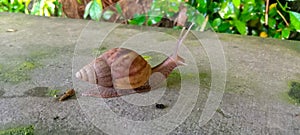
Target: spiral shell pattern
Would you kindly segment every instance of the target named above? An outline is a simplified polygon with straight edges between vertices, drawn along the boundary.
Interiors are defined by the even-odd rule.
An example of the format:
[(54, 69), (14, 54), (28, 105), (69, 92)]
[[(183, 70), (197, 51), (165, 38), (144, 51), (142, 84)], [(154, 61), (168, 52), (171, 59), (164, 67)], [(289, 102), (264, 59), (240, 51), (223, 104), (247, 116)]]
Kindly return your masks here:
[(85, 66), (76, 73), (76, 77), (80, 79), (91, 83), (100, 85), (106, 87), (113, 87), (116, 89), (132, 89), (137, 88), (144, 85), (148, 80), (151, 74), (151, 66), (138, 54), (132, 50), (127, 49), (123, 48), (113, 48), (100, 56), (94, 60), (89, 64)]

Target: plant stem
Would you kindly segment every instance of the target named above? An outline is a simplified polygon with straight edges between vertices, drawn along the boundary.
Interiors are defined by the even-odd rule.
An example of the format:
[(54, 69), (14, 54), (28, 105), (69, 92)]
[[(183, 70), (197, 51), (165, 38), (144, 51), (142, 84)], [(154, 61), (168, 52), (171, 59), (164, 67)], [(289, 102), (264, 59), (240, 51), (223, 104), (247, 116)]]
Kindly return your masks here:
[(269, 6), (269, 0), (266, 0), (266, 6), (265, 19), (265, 25), (268, 25), (268, 14), (269, 10), (268, 12)]
[(285, 18), (279, 10), (277, 10), (277, 13), (281, 16), (285, 23), (288, 28), (289, 26), (289, 24)]

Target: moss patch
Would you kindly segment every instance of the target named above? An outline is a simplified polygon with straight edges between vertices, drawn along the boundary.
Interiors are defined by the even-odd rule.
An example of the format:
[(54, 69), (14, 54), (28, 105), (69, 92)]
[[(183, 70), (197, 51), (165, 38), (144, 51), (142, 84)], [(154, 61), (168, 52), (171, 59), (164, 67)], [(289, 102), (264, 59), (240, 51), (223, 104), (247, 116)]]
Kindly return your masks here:
[(51, 56), (56, 54), (55, 52), (54, 54), (54, 50), (52, 55), (51, 53), (44, 50), (39, 50), (41, 51), (34, 51), (30, 53), (28, 58), (27, 59), (37, 60), (38, 59), (44, 59), (49, 57), (53, 57)]
[[(187, 80), (191, 80), (196, 77), (197, 74), (180, 74), (179, 70), (177, 69), (176, 69), (173, 71), (172, 72), (167, 79), (167, 85), (168, 87), (174, 85), (180, 84), (181, 83), (181, 79)], [(200, 81), (200, 85), (203, 87), (209, 87), (210, 85), (211, 78), (210, 74), (203, 72), (198, 74)]]
[(0, 130), (0, 135), (33, 135), (34, 133), (34, 126), (32, 125), (24, 127), (22, 127), (12, 128), (4, 130)]
[(57, 97), (58, 95), (61, 91), (62, 90), (53, 89), (51, 90), (49, 90), (47, 94), (49, 96), (53, 97)]
[(180, 73), (178, 69), (174, 69), (176, 70), (173, 70), (170, 74), (167, 79), (167, 87), (173, 86), (176, 85), (180, 85), (181, 81), (181, 77)]
[(1, 69), (0, 72), (0, 80), (3, 81), (13, 83), (18, 83), (24, 81), (31, 79), (30, 78), (28, 71), (30, 71), (38, 67), (40, 64), (37, 63), (33, 61), (24, 61), (20, 63), (19, 63), (14, 67), (8, 67), (5, 69)]
[(41, 97), (47, 97), (49, 92), (49, 88), (47, 87), (35, 87), (33, 88), (28, 90), (23, 93), (28, 96)]
[(289, 97), (290, 97), (298, 103), (300, 103), (300, 83), (295, 81), (291, 81), (289, 84), (289, 89), (288, 93)]
[(298, 103), (288, 95), (288, 92), (282, 92), (279, 97), (281, 97), (279, 98), (286, 102), (290, 104), (297, 105)]
[[(8, 82), (11, 83), (16, 84), (21, 82), (26, 81), (31, 79), (30, 75), (30, 71), (32, 71), (32, 70), (42, 66), (43, 65), (38, 62), (43, 59), (50, 58), (56, 55), (57, 53), (61, 48), (47, 48), (47, 50), (44, 49), (40, 50), (32, 50), (32, 52), (27, 56), (20, 56), (20, 60), (13, 64), (11, 63), (4, 64), (0, 64), (0, 81)], [(64, 50), (64, 49), (65, 48), (61, 49)]]
[(26, 47), (24, 47), (24, 51), (21, 55), (15, 54), (3, 55), (3, 61), (1, 61), (0, 66), (0, 83), (2, 80), (5, 84), (6, 82), (15, 84), (18, 83), (32, 79), (31, 78), (30, 73), (31, 73), (33, 69), (40, 68), (45, 61), (48, 63), (50, 62), (54, 63), (55, 57), (70, 57), (71, 59), (74, 49), (75, 48), (68, 46), (62, 46), (58, 47), (48, 46), (44, 46), (42, 43), (39, 47), (34, 45)]
[(203, 72), (204, 73), (199, 73), (200, 82), (202, 86), (207, 87), (209, 87), (211, 82), (211, 74), (210, 74)]
[(300, 90), (300, 82), (296, 81), (289, 81), (288, 84), (288, 91), (287, 91), (280, 93), (279, 97), (284, 101), (290, 104), (297, 105), (299, 105), (300, 104), (299, 100), (300, 102), (300, 98), (296, 98), (299, 96)]
[(62, 93), (62, 90), (56, 89), (50, 89), (47, 87), (36, 87), (29, 89), (23, 93), (27, 96), (40, 97), (56, 97)]

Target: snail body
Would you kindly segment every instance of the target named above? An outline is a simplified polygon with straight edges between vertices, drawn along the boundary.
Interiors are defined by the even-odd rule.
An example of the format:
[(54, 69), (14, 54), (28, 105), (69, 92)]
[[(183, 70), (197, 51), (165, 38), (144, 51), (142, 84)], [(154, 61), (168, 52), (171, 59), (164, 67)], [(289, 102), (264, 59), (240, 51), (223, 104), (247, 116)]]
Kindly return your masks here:
[[(148, 91), (152, 88), (156, 88), (162, 81), (164, 81), (173, 70), (175, 68), (180, 65), (185, 65), (184, 59), (178, 56), (178, 49), (184, 39), (187, 35), (192, 26), (192, 24), (186, 33), (182, 36), (184, 29), (182, 31), (179, 38), (177, 46), (174, 53), (157, 66), (151, 68), (147, 61), (140, 55), (134, 51), (129, 49), (123, 48), (114, 48), (107, 51), (92, 61), (92, 62), (85, 66), (76, 73), (76, 77), (82, 80), (93, 84), (97, 84), (98, 88), (97, 90), (91, 90), (83, 93), (83, 95), (88, 96), (93, 96), (107, 98), (114, 97), (140, 92)], [(162, 75), (155, 75), (155, 73), (161, 73)], [(151, 86), (149, 80), (151, 76)]]

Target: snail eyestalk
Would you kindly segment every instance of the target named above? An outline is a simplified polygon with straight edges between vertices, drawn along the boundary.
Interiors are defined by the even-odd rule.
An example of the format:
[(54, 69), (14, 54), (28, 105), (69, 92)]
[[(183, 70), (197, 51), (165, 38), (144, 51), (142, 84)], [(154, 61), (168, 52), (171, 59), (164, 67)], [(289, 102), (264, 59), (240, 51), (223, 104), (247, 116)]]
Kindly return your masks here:
[[(187, 65), (184, 59), (178, 55), (178, 51), (183, 41), (187, 36), (189, 32), (194, 24), (193, 22), (189, 27), (187, 31), (184, 34), (184, 29), (186, 28), (183, 28), (180, 34), (177, 44), (174, 54), (173, 54), (168, 58), (160, 64), (152, 68), (152, 73), (158, 72), (162, 73), (165, 77), (166, 79), (168, 76), (173, 70), (175, 68), (178, 66), (183, 65)], [(159, 80), (161, 79), (157, 79), (155, 80)]]
[(183, 33), (185, 29), (185, 27), (183, 28), (180, 34), (177, 44), (174, 54), (175, 57), (178, 56), (178, 51), (183, 41), (186, 37), (194, 24), (193, 22), (189, 27), (187, 31), (188, 32), (184, 32), (186, 33), (182, 36)]

